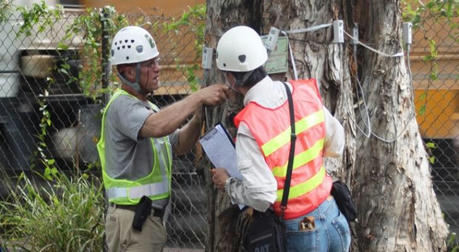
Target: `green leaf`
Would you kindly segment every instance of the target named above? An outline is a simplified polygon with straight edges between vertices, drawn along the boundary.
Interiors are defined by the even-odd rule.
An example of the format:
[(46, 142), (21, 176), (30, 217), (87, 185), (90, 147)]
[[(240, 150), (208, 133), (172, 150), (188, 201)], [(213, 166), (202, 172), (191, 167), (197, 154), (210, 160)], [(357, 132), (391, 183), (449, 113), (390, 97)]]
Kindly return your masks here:
[(419, 97), (418, 100), (421, 101), (425, 100), (427, 96), (427, 92), (423, 92)]
[(433, 142), (427, 142), (426, 145), (427, 148), (433, 149), (437, 148), (436, 144)]
[(425, 104), (421, 106), (419, 110), (419, 114), (422, 115), (424, 115), (426, 111), (426, 105)]
[(438, 80), (438, 73), (433, 71), (433, 72), (430, 73), (429, 78), (429, 79), (433, 81)]
[(46, 167), (43, 175), (45, 179), (46, 178), (48, 180), (52, 180), (51, 171), (52, 170), (48, 167)]

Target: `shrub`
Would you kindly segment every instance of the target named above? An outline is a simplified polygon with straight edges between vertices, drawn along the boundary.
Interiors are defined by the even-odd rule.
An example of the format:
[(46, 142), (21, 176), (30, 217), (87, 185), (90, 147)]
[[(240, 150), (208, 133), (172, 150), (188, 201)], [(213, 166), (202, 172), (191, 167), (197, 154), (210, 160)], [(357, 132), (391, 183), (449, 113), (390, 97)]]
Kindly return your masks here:
[(0, 236), (6, 246), (14, 251), (20, 248), (31, 251), (103, 251), (103, 231), (104, 200), (101, 184), (97, 178), (86, 175), (71, 178), (62, 173), (55, 175), (52, 182), (46, 181), (40, 185), (23, 174), (16, 185), (11, 191), (9, 198), (0, 202), (0, 230), (4, 230)]

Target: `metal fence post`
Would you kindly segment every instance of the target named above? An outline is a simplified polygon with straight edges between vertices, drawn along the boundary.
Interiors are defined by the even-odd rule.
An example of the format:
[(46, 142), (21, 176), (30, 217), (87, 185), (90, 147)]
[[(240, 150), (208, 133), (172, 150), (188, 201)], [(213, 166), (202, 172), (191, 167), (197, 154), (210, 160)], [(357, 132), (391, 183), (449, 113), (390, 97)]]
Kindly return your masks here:
[[(106, 7), (105, 7), (101, 9), (100, 19), (101, 23), (101, 28), (102, 32), (101, 37), (101, 65), (103, 70), (102, 75), (101, 83), (103, 89), (106, 89), (109, 85), (110, 68), (110, 64), (109, 60), (110, 54), (109, 33), (107, 25), (107, 21), (110, 17)], [(102, 96), (102, 101), (104, 105), (108, 98), (108, 94), (106, 94)]]

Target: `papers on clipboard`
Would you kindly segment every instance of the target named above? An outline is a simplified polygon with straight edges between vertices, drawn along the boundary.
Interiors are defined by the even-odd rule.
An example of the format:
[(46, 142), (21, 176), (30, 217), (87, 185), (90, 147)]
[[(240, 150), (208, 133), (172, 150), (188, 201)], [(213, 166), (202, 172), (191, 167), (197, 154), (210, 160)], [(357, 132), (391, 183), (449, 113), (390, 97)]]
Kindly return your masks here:
[[(237, 168), (236, 161), (236, 156), (235, 147), (233, 142), (229, 134), (222, 124), (218, 123), (214, 128), (201, 137), (199, 141), (209, 159), (215, 167), (219, 168), (223, 168), (227, 171), (230, 176), (238, 179), (242, 179), (242, 176)], [(242, 209), (246, 206), (239, 204), (239, 208)]]
[(235, 178), (242, 179), (242, 177), (236, 165), (236, 154), (234, 144), (229, 134), (222, 124), (219, 123), (211, 130), (201, 137), (199, 141), (209, 159), (215, 167), (223, 168), (227, 171), (230, 176)]

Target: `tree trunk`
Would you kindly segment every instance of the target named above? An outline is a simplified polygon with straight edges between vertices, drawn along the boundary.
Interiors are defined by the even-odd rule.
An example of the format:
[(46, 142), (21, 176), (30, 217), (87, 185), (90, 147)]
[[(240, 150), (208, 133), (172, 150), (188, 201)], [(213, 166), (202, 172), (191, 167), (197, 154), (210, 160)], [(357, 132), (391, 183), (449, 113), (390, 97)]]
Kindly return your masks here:
[[(342, 123), (346, 132), (346, 145), (343, 157), (337, 160), (326, 160), (327, 170), (335, 177), (346, 181), (350, 186), (359, 210), (358, 223), (353, 224), (353, 251), (442, 251), (446, 249), (445, 241), (448, 231), (433, 189), (427, 157), (414, 115), (413, 94), (408, 70), (403, 57), (386, 57), (358, 46), (356, 62), (353, 57), (353, 48), (346, 37), (345, 44), (332, 44), (334, 30), (330, 27), (313, 32), (288, 35), (299, 78), (314, 78), (318, 80), (325, 105)], [(331, 23), (337, 19), (343, 20), (346, 33), (351, 31), (354, 23), (359, 23), (359, 40), (390, 55), (402, 51), (401, 27), (402, 23), (399, 1), (363, 0), (348, 1), (314, 0), (277, 0), (267, 1), (221, 0), (207, 0), (206, 46), (215, 48), (222, 33), (237, 24), (249, 25), (261, 34), (267, 34), (271, 26), (284, 30), (291, 30)], [(209, 251), (214, 251), (217, 241), (222, 241), (222, 232), (218, 229), (217, 216), (230, 205), (223, 191), (210, 195), (215, 205), (210, 207)], [(227, 117), (242, 107), (239, 96), (227, 106), (207, 113), (211, 125), (218, 121), (226, 121), (228, 126), (233, 125)], [(223, 77), (215, 67), (206, 74), (205, 83), (223, 82)], [(232, 241), (224, 237), (227, 247), (220, 245), (219, 251), (229, 251)], [(293, 78), (292, 66), (289, 60), (288, 80)], [(360, 80), (362, 91), (358, 86)]]

